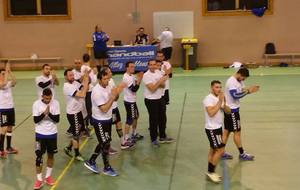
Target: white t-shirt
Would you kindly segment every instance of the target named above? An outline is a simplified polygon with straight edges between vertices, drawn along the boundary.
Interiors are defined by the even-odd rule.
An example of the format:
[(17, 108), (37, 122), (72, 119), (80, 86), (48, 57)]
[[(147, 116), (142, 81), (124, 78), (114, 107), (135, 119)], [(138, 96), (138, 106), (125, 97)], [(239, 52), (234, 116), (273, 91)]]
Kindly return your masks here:
[(0, 109), (9, 109), (14, 108), (13, 98), (12, 93), (12, 81), (8, 81), (6, 85), (2, 88), (0, 88)]
[(126, 88), (124, 90), (124, 101), (132, 103), (135, 103), (136, 101), (136, 92), (132, 92), (129, 88), (131, 86), (136, 84), (136, 79), (134, 75), (132, 74), (125, 73), (123, 76), (123, 81), (126, 85)]
[[(114, 80), (111, 78), (109, 82), (109, 85), (111, 89), (115, 88), (116, 86)], [(114, 101), (112, 105), (112, 109), (114, 109), (118, 107), (118, 105), (117, 101)]]
[[(35, 81), (36, 83), (38, 98), (40, 98), (41, 100), (42, 93), (44, 89), (49, 88), (50, 88), (52, 92), (52, 96), (53, 98), (55, 97), (54, 82), (52, 75), (48, 75), (50, 76), (48, 77), (44, 75), (39, 75), (41, 76), (36, 77)], [(40, 82), (44, 83), (48, 82), (50, 81), (49, 85), (44, 88), (43, 88), (38, 85)]]
[(86, 70), (89, 71), (91, 71), (89, 74), (90, 81), (89, 86), (89, 90), (87, 91), (91, 92), (93, 87), (96, 85), (97, 81), (97, 77), (95, 73), (93, 73), (95, 72), (90, 70), (92, 69), (87, 65), (82, 65), (81, 68), (81, 70), (79, 71), (75, 69), (72, 70), (74, 74), (74, 79), (77, 81), (81, 79), (84, 74)]
[[(143, 77), (143, 81), (145, 85), (151, 84), (155, 84), (156, 82), (160, 80), (160, 79), (163, 75), (161, 71), (157, 70), (154, 71), (156, 72), (151, 72), (149, 69), (144, 75)], [(159, 99), (163, 96), (164, 92), (164, 89), (159, 87), (156, 91), (152, 92), (145, 86), (144, 91), (144, 97), (147, 99), (152, 99), (154, 100)]]
[(221, 109), (212, 117), (209, 116), (207, 111), (206, 108), (207, 107), (214, 106), (218, 103), (219, 99), (219, 98), (214, 95), (210, 93), (211, 94), (207, 95), (203, 101), (204, 110), (205, 114), (205, 128), (210, 130), (217, 129), (223, 126), (223, 122), (224, 116), (223, 110)]
[(161, 49), (165, 48), (172, 47), (173, 37), (174, 39), (173, 34), (171, 31), (163, 31), (158, 38), (160, 41), (160, 47)]
[[(56, 123), (47, 116), (45, 116), (40, 122), (35, 124), (35, 132), (42, 135), (50, 135), (57, 134), (57, 127)], [(47, 106), (41, 99), (34, 101), (34, 103), (32, 109), (32, 115), (35, 116), (39, 116), (46, 110)], [(56, 100), (54, 99), (53, 98), (49, 104), (50, 108), (50, 113), (53, 115), (59, 115), (60, 113), (60, 109), (59, 102)]]
[(75, 81), (73, 83), (65, 82), (64, 85), (63, 89), (63, 93), (65, 97), (67, 107), (66, 110), (67, 114), (75, 114), (82, 111), (83, 109), (83, 101), (80, 99), (84, 99), (79, 97), (73, 96), (76, 94), (74, 93), (80, 90), (78, 89), (82, 86), (81, 85), (79, 82)]
[(231, 90), (237, 90), (237, 94), (238, 93), (242, 92), (244, 87), (245, 87), (244, 83), (242, 81), (240, 82), (233, 76), (231, 76), (227, 81), (225, 87), (225, 93), (226, 103), (228, 107), (232, 109), (236, 109), (240, 107), (240, 101), (239, 99), (235, 99), (231, 96), (230, 91)]
[(99, 84), (98, 84), (93, 88), (91, 97), (92, 101), (92, 117), (97, 120), (108, 120), (112, 119), (112, 107), (105, 113), (100, 110), (99, 106), (106, 104), (109, 100), (111, 95), (111, 88), (112, 87), (108, 86), (105, 88), (104, 88)]
[[(164, 68), (165, 66), (166, 69), (170, 69), (172, 67), (170, 63), (167, 61), (163, 61), (163, 63), (161, 67), (162, 69), (163, 75), (164, 73), (163, 67)], [(163, 90), (169, 90), (170, 86), (169, 82), (169, 78), (168, 78), (165, 83), (165, 89)]]
[(74, 79), (77, 81), (81, 79), (82, 75), (81, 71), (79, 71), (75, 69), (72, 70), (72, 71), (74, 74)]

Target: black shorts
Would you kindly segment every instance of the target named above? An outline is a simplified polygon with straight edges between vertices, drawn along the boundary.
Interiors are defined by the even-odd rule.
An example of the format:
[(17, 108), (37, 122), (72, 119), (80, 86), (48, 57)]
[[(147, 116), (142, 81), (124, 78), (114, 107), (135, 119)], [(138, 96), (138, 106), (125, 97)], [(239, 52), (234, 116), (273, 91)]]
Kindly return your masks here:
[(107, 59), (108, 57), (107, 51), (95, 51), (94, 49), (94, 55), (95, 59)]
[(162, 53), (163, 52), (165, 59), (166, 60), (167, 60), (171, 59), (172, 53), (172, 47), (169, 47), (161, 49)]
[(49, 139), (44, 138), (40, 138), (36, 137), (36, 139), (35, 152), (37, 156), (41, 156), (47, 151), (48, 154), (54, 154), (58, 152), (57, 147), (57, 138)]
[(167, 89), (166, 88), (163, 98), (165, 101), (166, 105), (169, 105), (170, 100), (169, 95), (169, 90)]
[(124, 105), (126, 110), (126, 124), (128, 125), (132, 125), (134, 119), (138, 119), (139, 115), (139, 111), (136, 103), (135, 102), (133, 103), (124, 101)]
[(93, 118), (92, 117), (91, 122), (94, 127), (95, 133), (99, 143), (103, 144), (104, 143), (109, 143), (111, 140), (112, 121), (113, 120), (97, 120)]
[(85, 127), (84, 120), (82, 113), (83, 112), (79, 112), (75, 114), (67, 114), (67, 118), (70, 125), (70, 129), (69, 127), (71, 134), (72, 132), (73, 137), (77, 137), (76, 138), (80, 136), (81, 127), (82, 128), (84, 128)]
[(14, 108), (10, 109), (4, 109), (0, 111), (0, 127), (9, 126), (15, 126), (15, 112)]
[(121, 121), (121, 118), (120, 113), (118, 107), (116, 109), (115, 107), (112, 111), (112, 124), (115, 124)]
[(225, 146), (225, 144), (223, 144), (222, 137), (223, 132), (222, 130), (222, 126), (221, 128), (215, 129), (205, 129), (210, 145), (210, 146), (212, 149), (216, 149), (221, 148)]
[(241, 131), (240, 116), (239, 112), (233, 112), (235, 113), (227, 114), (225, 112), (224, 117), (224, 121), (225, 129), (229, 131), (230, 132), (236, 132)]

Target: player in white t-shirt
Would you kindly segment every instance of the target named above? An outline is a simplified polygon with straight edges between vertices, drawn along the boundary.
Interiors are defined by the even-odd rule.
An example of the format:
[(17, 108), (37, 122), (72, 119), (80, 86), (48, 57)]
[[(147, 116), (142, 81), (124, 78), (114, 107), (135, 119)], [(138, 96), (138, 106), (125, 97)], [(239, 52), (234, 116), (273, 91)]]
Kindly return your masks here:
[(210, 148), (208, 156), (208, 171), (207, 175), (212, 181), (217, 183), (221, 182), (221, 178), (216, 172), (215, 174), (215, 169), (221, 157), (224, 152), (225, 145), (222, 140), (222, 130), (223, 125), (224, 111), (230, 112), (230, 107), (226, 106), (225, 99), (222, 89), (221, 82), (216, 80), (211, 82), (211, 90), (210, 94), (206, 96), (203, 102), (205, 117), (205, 130), (210, 144)]
[[(56, 183), (51, 176), (52, 170), (54, 163), (54, 154), (57, 153), (57, 125), (60, 119), (60, 107), (58, 101), (52, 98), (52, 92), (50, 88), (45, 88), (42, 92), (41, 98), (35, 101), (32, 107), (32, 114), (35, 125), (35, 141), (36, 167), (37, 179), (34, 185), (34, 189), (40, 189), (43, 185), (43, 181), (48, 185), (52, 186)], [(43, 156), (47, 151), (47, 165), (45, 179), (43, 180), (42, 174), (43, 160)]]
[(170, 85), (170, 78), (172, 78), (172, 66), (169, 61), (165, 61), (165, 57), (162, 51), (157, 51), (156, 58), (156, 60), (161, 62), (161, 69), (160, 67), (161, 71), (162, 71), (169, 76), (169, 77), (165, 83), (165, 86), (163, 98), (165, 99), (166, 105), (168, 105), (170, 101), (169, 93)]
[(102, 157), (104, 166), (103, 173), (110, 176), (118, 176), (117, 172), (110, 166), (109, 159), (109, 153), (111, 138), (112, 119), (113, 115), (112, 116), (113, 105), (119, 95), (124, 88), (120, 85), (117, 87), (112, 89), (109, 83), (110, 78), (103, 68), (98, 74), (98, 78), (99, 82), (93, 89), (92, 94), (92, 117), (91, 122), (94, 127), (95, 133), (98, 140), (98, 144), (89, 160), (85, 161), (84, 165), (90, 170), (95, 173), (101, 173), (97, 167), (96, 162), (97, 157), (102, 153)]
[(83, 78), (82, 83), (77, 82), (74, 78), (74, 74), (71, 69), (68, 69), (64, 71), (64, 73), (65, 81), (63, 89), (63, 93), (65, 97), (67, 118), (71, 128), (72, 135), (73, 135), (72, 139), (67, 147), (64, 148), (65, 153), (69, 156), (72, 157), (71, 151), (73, 146), (75, 153), (75, 159), (79, 161), (84, 161), (84, 160), (79, 152), (79, 144), (80, 132), (82, 127), (85, 127), (83, 115), (82, 113), (83, 109), (83, 105), (82, 101), (83, 101), (86, 95), (86, 93), (88, 89), (88, 85), (89, 79), (88, 80), (88, 75), (86, 72)]
[[(15, 127), (15, 113), (13, 100), (12, 89), (16, 84), (16, 79), (14, 75), (12, 74), (9, 63), (7, 63), (5, 69), (6, 70), (2, 69), (0, 71), (0, 158), (6, 158), (6, 154), (15, 154), (19, 152), (16, 149), (11, 146), (12, 136), (12, 130), (14, 125)], [(6, 136), (7, 143), (6, 152), (4, 149), (4, 145), (5, 137)]]
[[(259, 90), (259, 86), (254, 85), (247, 88), (242, 81), (249, 77), (249, 72), (247, 68), (241, 68), (232, 76), (227, 80), (225, 88), (225, 94), (226, 102), (227, 106), (231, 108), (231, 113), (225, 115), (224, 119), (224, 123), (225, 127), (223, 137), (224, 145), (226, 143), (231, 132), (233, 132), (233, 138), (236, 145), (240, 153), (239, 158), (241, 160), (254, 160), (254, 156), (249, 154), (245, 152), (242, 146), (241, 139), (241, 129), (239, 109), (240, 107), (240, 99), (244, 97), (249, 94), (257, 92)], [(224, 152), (223, 159), (232, 159), (232, 155)]]
[(55, 92), (54, 87), (59, 85), (59, 81), (54, 71), (55, 70), (51, 70), (51, 66), (48, 64), (44, 64), (42, 67), (42, 75), (39, 76), (35, 78), (36, 88), (37, 86), (37, 92), (38, 98), (41, 98), (42, 93), (43, 89), (50, 88), (52, 92), (54, 98), (55, 94)]
[[(125, 145), (129, 145), (130, 148), (131, 143), (135, 143), (136, 141), (144, 139), (143, 138), (143, 136), (138, 133), (137, 132), (137, 122), (139, 117), (139, 113), (136, 101), (136, 93), (139, 89), (141, 81), (143, 77), (143, 72), (138, 73), (136, 78), (134, 74), (135, 72), (135, 64), (130, 61), (125, 64), (126, 71), (123, 76), (122, 82), (127, 86), (124, 90), (124, 104), (126, 111), (126, 116), (125, 135), (123, 147), (129, 147)], [(129, 136), (130, 128), (132, 125), (132, 132), (131, 137)]]
[[(174, 142), (172, 138), (167, 137), (165, 130), (166, 130), (166, 118), (165, 109), (166, 105), (163, 97), (162, 99), (165, 86), (165, 82), (168, 78), (168, 76), (163, 74), (158, 68), (158, 65), (155, 60), (150, 60), (148, 63), (148, 71), (144, 74), (143, 79), (143, 83), (145, 84), (144, 93), (144, 98), (145, 104), (147, 108), (149, 116), (149, 127), (151, 140), (153, 147), (159, 147), (159, 143), (169, 143)], [(159, 134), (159, 142), (156, 140)]]

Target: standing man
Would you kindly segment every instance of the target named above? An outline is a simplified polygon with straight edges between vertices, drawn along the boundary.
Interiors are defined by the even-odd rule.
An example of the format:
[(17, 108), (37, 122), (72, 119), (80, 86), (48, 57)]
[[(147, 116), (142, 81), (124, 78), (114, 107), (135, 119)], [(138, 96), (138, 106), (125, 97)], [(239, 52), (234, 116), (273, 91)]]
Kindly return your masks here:
[(52, 92), (50, 88), (47, 88), (42, 91), (42, 97), (35, 101), (32, 108), (32, 113), (35, 125), (35, 139), (36, 168), (37, 179), (34, 185), (34, 189), (40, 189), (43, 185), (42, 169), (43, 165), (43, 156), (47, 150), (47, 164), (46, 173), (44, 181), (48, 185), (52, 186), (56, 183), (51, 176), (52, 171), (54, 163), (54, 154), (57, 153), (57, 125), (60, 119), (60, 107), (58, 101), (52, 98)]
[(109, 42), (109, 37), (106, 33), (102, 31), (101, 27), (98, 25), (95, 26), (95, 31), (93, 34), (93, 47), (95, 59), (99, 60), (98, 61), (98, 66), (100, 66), (107, 65), (107, 61), (106, 61), (108, 57), (107, 52), (108, 51), (107, 44), (108, 40)]
[(222, 140), (222, 131), (223, 131), (222, 127), (223, 125), (224, 111), (230, 112), (230, 108), (226, 106), (224, 95), (222, 91), (222, 87), (220, 81), (215, 80), (211, 82), (211, 91), (209, 95), (207, 95), (203, 101), (204, 110), (205, 114), (205, 130), (210, 144), (210, 148), (208, 156), (208, 170), (207, 177), (212, 181), (216, 183), (221, 182), (221, 178), (216, 172), (215, 174), (215, 169), (221, 157), (224, 152), (225, 145)]
[[(126, 149), (127, 145), (131, 145), (131, 142), (135, 142), (143, 139), (143, 136), (138, 133), (137, 132), (137, 122), (139, 117), (139, 113), (138, 108), (136, 102), (136, 93), (139, 89), (141, 81), (143, 77), (143, 72), (141, 72), (137, 74), (137, 79), (134, 75), (135, 71), (135, 65), (133, 62), (130, 61), (125, 64), (126, 69), (126, 73), (123, 76), (123, 82), (126, 86), (124, 90), (124, 104), (126, 111), (127, 116), (126, 117), (125, 132), (125, 136), (123, 145), (121, 145), (121, 149)], [(131, 138), (129, 135), (130, 127), (132, 127), (132, 131)]]
[(160, 43), (160, 48), (163, 53), (165, 57), (166, 62), (167, 61), (171, 59), (172, 53), (172, 46), (173, 40), (174, 36), (173, 38), (173, 33), (171, 32), (169, 27), (166, 27), (164, 31), (162, 32), (158, 38), (158, 39)]
[[(225, 88), (225, 94), (226, 104), (232, 111), (228, 114), (225, 113), (224, 123), (225, 127), (223, 137), (223, 141), (225, 145), (231, 132), (233, 132), (233, 140), (239, 151), (239, 160), (245, 160), (249, 161), (254, 160), (254, 156), (249, 154), (244, 151), (241, 140), (241, 129), (239, 109), (240, 109), (240, 99), (244, 97), (249, 94), (257, 92), (259, 90), (259, 86), (254, 85), (246, 88), (243, 81), (249, 77), (249, 70), (246, 68), (240, 68), (236, 73), (227, 80)], [(232, 159), (232, 155), (226, 153), (223, 155), (223, 159)]]
[(170, 82), (169, 78), (172, 78), (172, 67), (169, 61), (165, 61), (165, 59), (164, 55), (162, 51), (158, 51), (156, 55), (156, 60), (160, 61), (162, 63), (161, 66), (160, 70), (164, 72), (165, 75), (166, 73), (169, 77), (165, 83), (165, 87), (163, 97), (165, 101), (166, 105), (169, 105), (170, 99), (169, 94)]
[[(13, 99), (12, 93), (12, 89), (16, 84), (16, 79), (14, 75), (12, 74), (9, 63), (7, 63), (5, 69), (6, 70), (0, 69), (0, 158), (6, 158), (6, 154), (15, 154), (19, 152), (16, 149), (11, 146), (12, 136), (12, 130), (15, 125), (15, 113)], [(5, 137), (6, 136), (7, 141), (6, 152), (4, 149), (4, 145)]]
[(99, 82), (93, 89), (92, 94), (92, 124), (94, 127), (95, 133), (97, 137), (98, 141), (98, 145), (96, 147), (94, 152), (89, 160), (85, 161), (84, 165), (90, 170), (95, 173), (101, 173), (97, 167), (96, 162), (97, 157), (102, 153), (102, 157), (104, 166), (103, 173), (110, 176), (117, 176), (118, 174), (111, 166), (109, 162), (109, 152), (111, 139), (112, 117), (112, 106), (114, 102), (117, 98), (123, 87), (120, 86), (116, 88), (112, 89), (109, 85), (109, 81), (110, 79), (108, 75), (105, 70), (101, 70), (98, 74), (98, 78)]
[(83, 105), (82, 100), (84, 100), (86, 93), (88, 89), (88, 77), (87, 73), (85, 74), (83, 78), (82, 83), (77, 82), (74, 78), (74, 74), (71, 69), (67, 69), (66, 71), (65, 69), (64, 76), (66, 81), (64, 84), (63, 92), (65, 97), (67, 107), (66, 108), (68, 122), (69, 122), (71, 130), (73, 137), (68, 146), (64, 148), (65, 153), (69, 156), (71, 157), (73, 156), (71, 152), (73, 146), (75, 153), (75, 159), (79, 161), (84, 161), (84, 160), (79, 152), (79, 141), (81, 128), (85, 126), (84, 122), (83, 113), (82, 115)]
[(159, 143), (157, 140), (158, 134), (160, 138), (160, 143), (168, 143), (173, 142), (173, 138), (168, 138), (165, 131), (166, 127), (166, 118), (165, 109), (166, 105), (163, 98), (163, 91), (165, 87), (165, 82), (168, 78), (168, 75), (163, 75), (158, 69), (157, 64), (155, 60), (150, 60), (148, 63), (148, 70), (143, 77), (143, 81), (145, 85), (144, 96), (144, 101), (148, 111), (149, 117), (149, 125), (151, 141), (154, 147), (159, 147)]
[(57, 86), (59, 85), (59, 81), (54, 71), (52, 70), (51, 69), (50, 65), (46, 64), (45, 63), (42, 67), (42, 75), (38, 76), (35, 80), (37, 88), (38, 94), (38, 98), (40, 98), (42, 97), (42, 93), (44, 89), (48, 88), (52, 89), (51, 90), (54, 98), (55, 92), (54, 88), (55, 84)]
[(144, 33), (144, 29), (145, 28), (141, 27), (137, 30), (136, 40), (135, 38), (135, 44), (138, 45), (144, 45), (148, 44), (149, 39), (148, 35)]

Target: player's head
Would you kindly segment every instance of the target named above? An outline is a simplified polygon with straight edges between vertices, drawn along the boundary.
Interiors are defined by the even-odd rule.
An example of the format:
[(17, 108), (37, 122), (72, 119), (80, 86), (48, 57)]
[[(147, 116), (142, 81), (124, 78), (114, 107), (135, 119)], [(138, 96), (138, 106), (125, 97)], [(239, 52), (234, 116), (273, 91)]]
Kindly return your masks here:
[(3, 80), (4, 80), (5, 74), (5, 69), (0, 69), (0, 79)]
[(81, 70), (82, 63), (81, 60), (77, 59), (75, 59), (74, 62), (74, 68), (79, 71)]
[(97, 74), (98, 81), (99, 79), (99, 83), (103, 88), (104, 86), (104, 88), (108, 86), (110, 78), (107, 72), (103, 69)]
[(212, 82), (211, 80), (211, 92), (217, 96), (221, 93), (222, 89), (222, 87), (221, 82), (217, 80), (213, 80)]
[(42, 95), (42, 100), (45, 104), (49, 104), (52, 98), (52, 92), (50, 88), (47, 88), (43, 90)]
[(97, 25), (95, 27), (95, 32), (101, 32), (102, 31), (101, 26)]
[(112, 72), (109, 66), (105, 65), (101, 67), (101, 70), (105, 71), (107, 74), (110, 80), (111, 77), (112, 79)]
[(85, 62), (86, 63), (90, 61), (90, 55), (86, 53), (82, 55), (84, 56), (82, 58), (84, 63)]
[(71, 83), (74, 82), (75, 78), (74, 79), (74, 74), (72, 70), (73, 69), (66, 69), (64, 72), (64, 74), (65, 80)]
[(163, 62), (160, 60), (156, 60), (156, 65), (157, 67), (155, 68), (160, 70), (162, 66)]
[(243, 81), (247, 79), (245, 78), (248, 78), (250, 76), (249, 71), (247, 68), (243, 67), (239, 69), (236, 74), (236, 77), (238, 81)]
[(164, 61), (165, 59), (165, 57), (162, 51), (157, 51), (156, 56), (156, 60)]
[(151, 72), (155, 72), (156, 68), (157, 70), (157, 65), (156, 60), (152, 59), (148, 61), (148, 68)]
[(139, 35), (143, 35), (144, 33), (144, 29), (145, 31), (144, 27), (141, 27), (138, 29)]
[(48, 76), (50, 75), (51, 71), (51, 66), (48, 64), (44, 64), (42, 67), (42, 69), (43, 75)]
[(126, 72), (130, 74), (134, 74), (135, 70), (135, 63), (131, 61), (128, 61), (125, 66), (126, 68)]

